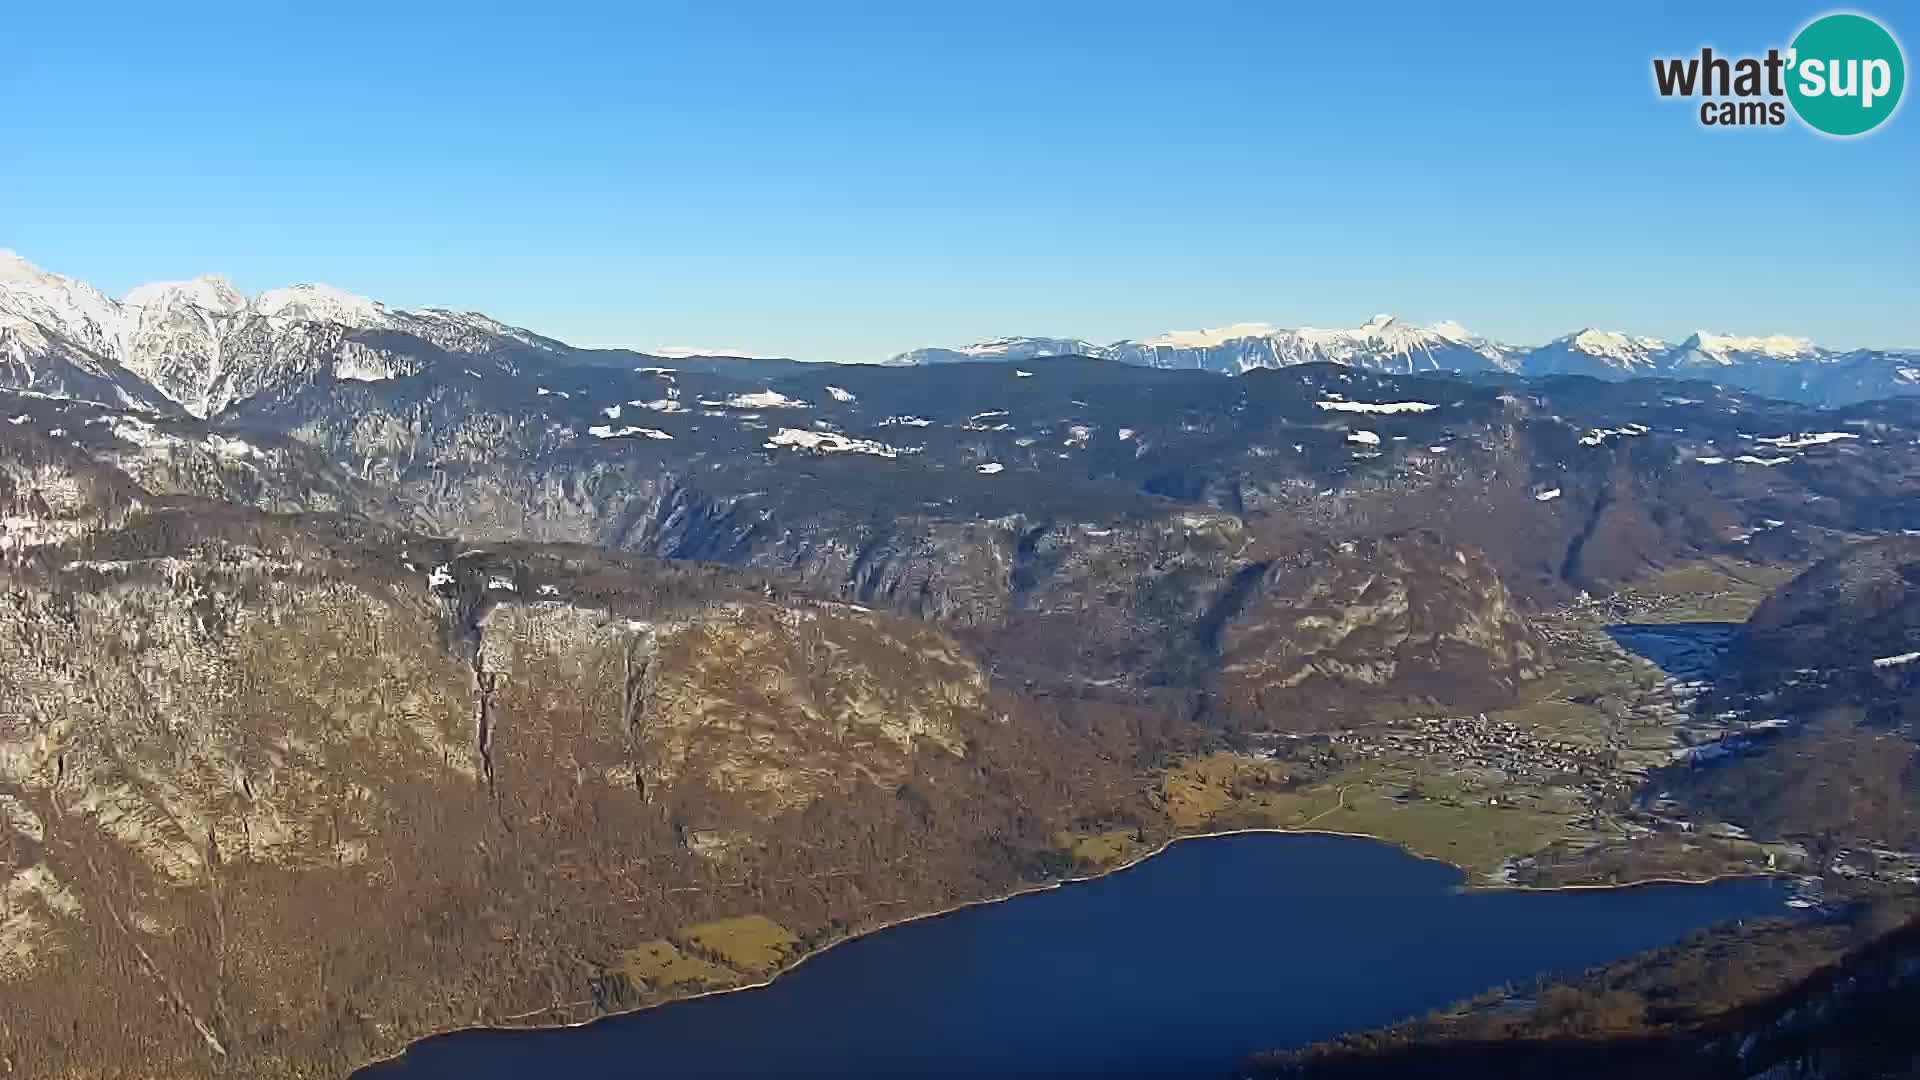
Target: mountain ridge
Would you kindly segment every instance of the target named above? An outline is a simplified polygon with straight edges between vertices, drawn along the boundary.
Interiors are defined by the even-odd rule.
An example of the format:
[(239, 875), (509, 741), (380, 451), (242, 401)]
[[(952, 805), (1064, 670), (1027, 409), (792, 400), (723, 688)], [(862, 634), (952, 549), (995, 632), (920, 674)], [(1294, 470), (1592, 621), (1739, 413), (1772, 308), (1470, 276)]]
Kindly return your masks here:
[(153, 282), (134, 287), (117, 301), (84, 282), (39, 268), (14, 252), (0, 250), (0, 385), (205, 418), (253, 395), (324, 369), (344, 378), (387, 377), (416, 365), (399, 356), (372, 362), (352, 339), (363, 333), (394, 332), (455, 354), (486, 354), (513, 347), (556, 356), (574, 350), (558, 341), (477, 313), (439, 309), (403, 310), (328, 285), (305, 283), (270, 289), (249, 298), (220, 275), (206, 273), (187, 280)]
[(908, 365), (951, 362), (1031, 360), (1070, 353), (1152, 367), (1201, 369), (1227, 374), (1324, 361), (1396, 375), (1438, 370), (1464, 374), (1494, 372), (1535, 376), (1575, 374), (1613, 380), (1651, 376), (1699, 377), (1789, 400), (1828, 406), (1920, 391), (1920, 349), (1829, 349), (1806, 338), (1781, 334), (1742, 336), (1700, 330), (1677, 342), (1586, 326), (1537, 346), (1496, 342), (1449, 320), (1421, 327), (1381, 313), (1357, 328), (1280, 327), (1257, 322), (1095, 345), (1073, 338), (1003, 337), (950, 349), (922, 348), (895, 355), (889, 363)]
[[(116, 299), (77, 279), (41, 269), (14, 252), (0, 249), (0, 387), (207, 418), (259, 394), (324, 376), (364, 381), (417, 373), (434, 354), (473, 359), (512, 355), (511, 363), (545, 362), (599, 366), (631, 357), (660, 359), (645, 351), (585, 349), (475, 312), (439, 308), (404, 309), (325, 284), (305, 283), (268, 289), (250, 298), (217, 273), (140, 285)], [(970, 362), (1033, 362), (1074, 354), (1150, 368), (1200, 370), (1229, 375), (1322, 362), (1387, 374), (1583, 375), (1612, 380), (1652, 376), (1701, 377), (1735, 388), (1822, 407), (1920, 392), (1920, 349), (1832, 349), (1789, 335), (1741, 336), (1700, 331), (1676, 343), (1588, 326), (1535, 347), (1494, 341), (1450, 320), (1423, 326), (1382, 313), (1353, 328), (1285, 327), (1248, 322), (1101, 345), (1075, 337), (1023, 336), (995, 338), (954, 348), (928, 347), (897, 354), (885, 366), (926, 366)]]

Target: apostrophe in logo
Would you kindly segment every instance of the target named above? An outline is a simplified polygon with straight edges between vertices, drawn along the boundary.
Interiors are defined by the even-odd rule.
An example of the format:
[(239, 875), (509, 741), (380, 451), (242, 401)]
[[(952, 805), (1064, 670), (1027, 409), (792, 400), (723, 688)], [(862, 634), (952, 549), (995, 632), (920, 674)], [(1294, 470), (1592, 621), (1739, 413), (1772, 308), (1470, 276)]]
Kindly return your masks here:
[(1896, 111), (1904, 88), (1904, 57), (1894, 36), (1872, 18), (1852, 13), (1834, 13), (1817, 18), (1802, 29), (1786, 49), (1769, 48), (1763, 56), (1731, 57), (1716, 55), (1711, 47), (1702, 48), (1698, 56), (1653, 60), (1655, 86), (1661, 97), (1700, 98), (1699, 121), (1706, 127), (1782, 126), (1787, 122), (1788, 108), (1812, 129), (1831, 136), (1850, 137), (1874, 130)]
[(1854, 136), (1872, 130), (1894, 113), (1904, 87), (1904, 61), (1899, 45), (1889, 32), (1877, 22), (1862, 15), (1842, 13), (1820, 17), (1799, 32), (1788, 51), (1788, 98), (1799, 117), (1816, 130), (1835, 136)]

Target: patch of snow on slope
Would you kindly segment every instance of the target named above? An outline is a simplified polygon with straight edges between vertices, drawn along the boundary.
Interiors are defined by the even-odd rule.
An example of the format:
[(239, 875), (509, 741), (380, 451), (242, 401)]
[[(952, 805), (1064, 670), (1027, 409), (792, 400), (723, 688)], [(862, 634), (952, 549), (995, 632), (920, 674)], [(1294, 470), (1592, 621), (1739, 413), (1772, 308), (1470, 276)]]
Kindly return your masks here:
[(858, 395), (839, 387), (830, 385), (825, 387), (827, 393), (834, 401), (844, 403), (856, 401)]
[(1842, 440), (1858, 439), (1859, 435), (1848, 432), (1825, 432), (1812, 434), (1800, 434), (1793, 436), (1761, 437), (1754, 441), (1783, 449), (1795, 449), (1828, 444)]
[(117, 416), (111, 419), (110, 429), (116, 438), (144, 450), (165, 450), (184, 444), (184, 440), (177, 436), (161, 432), (150, 423), (131, 416)]
[(609, 425), (597, 425), (589, 428), (588, 433), (600, 439), (620, 438), (637, 435), (656, 440), (670, 440), (674, 437), (666, 432), (653, 428), (626, 426), (616, 429)]
[(1337, 400), (1323, 400), (1316, 403), (1321, 410), (1357, 413), (1392, 414), (1401, 413), (1425, 413), (1438, 407), (1434, 404), (1422, 402), (1404, 402), (1372, 403)]
[(1897, 655), (1875, 659), (1872, 665), (1877, 669), (1886, 669), (1920, 661), (1920, 650)]
[(1004, 465), (997, 462), (989, 462), (976, 466), (976, 472), (983, 475), (993, 475), (1004, 471)]
[(1629, 424), (1624, 427), (1615, 429), (1591, 429), (1589, 433), (1578, 440), (1581, 445), (1594, 446), (1602, 445), (1608, 438), (1617, 436), (1624, 437), (1642, 436), (1648, 434), (1651, 429), (1641, 424)]
[(724, 404), (729, 407), (750, 409), (769, 408), (803, 408), (810, 407), (810, 403), (789, 397), (774, 391), (763, 391), (733, 395), (725, 399)]
[(873, 440), (853, 438), (835, 432), (820, 432), (803, 429), (781, 428), (763, 446), (769, 449), (787, 447), (796, 450), (810, 450), (823, 453), (859, 453), (893, 459), (903, 454), (919, 453), (920, 448), (898, 447)]
[(1361, 430), (1350, 432), (1347, 436), (1347, 442), (1370, 446), (1378, 446), (1381, 441), (1377, 433), (1370, 431)]
[(1558, 487), (1539, 492), (1534, 495), (1535, 500), (1541, 502), (1551, 501), (1562, 496), (1562, 490)]
[(240, 458), (262, 457), (260, 449), (242, 440), (226, 438), (216, 434), (209, 434), (205, 443), (209, 449), (222, 456)]
[[(378, 382), (391, 380), (402, 374), (386, 357), (378, 352), (350, 342), (343, 346), (334, 365), (333, 374), (336, 379), (364, 382)], [(548, 392), (542, 389), (541, 394)]]

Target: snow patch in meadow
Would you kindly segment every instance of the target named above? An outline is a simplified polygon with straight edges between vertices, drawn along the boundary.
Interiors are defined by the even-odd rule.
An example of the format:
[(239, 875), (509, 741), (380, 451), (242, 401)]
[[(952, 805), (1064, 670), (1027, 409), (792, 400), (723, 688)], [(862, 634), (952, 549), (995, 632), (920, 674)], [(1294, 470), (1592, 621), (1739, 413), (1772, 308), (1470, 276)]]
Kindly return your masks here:
[(1791, 436), (1761, 437), (1754, 441), (1782, 449), (1797, 449), (1828, 444), (1843, 440), (1860, 438), (1858, 434), (1849, 432), (1824, 432), (1809, 434), (1802, 433)]
[(1373, 403), (1338, 400), (1323, 400), (1316, 402), (1317, 407), (1324, 411), (1336, 411), (1354, 413), (1389, 414), (1408, 413), (1422, 413), (1434, 410), (1439, 407), (1431, 403), (1413, 401), (1399, 402)]
[(637, 435), (656, 440), (673, 440), (673, 435), (658, 429), (634, 426), (626, 426), (616, 429), (609, 425), (597, 425), (589, 428), (588, 433), (601, 439), (619, 438)]
[(1579, 440), (1581, 445), (1594, 446), (1602, 445), (1608, 438), (1643, 436), (1649, 433), (1650, 428), (1639, 424), (1628, 424), (1621, 428), (1609, 429), (1593, 429)]
[(810, 402), (792, 398), (771, 390), (755, 392), (731, 395), (723, 401), (727, 407), (750, 409), (773, 408), (810, 408)]
[(785, 447), (797, 450), (810, 450), (822, 453), (859, 453), (888, 458), (919, 452), (919, 447), (897, 447), (874, 440), (854, 438), (836, 432), (822, 432), (783, 427), (762, 445), (769, 450)]

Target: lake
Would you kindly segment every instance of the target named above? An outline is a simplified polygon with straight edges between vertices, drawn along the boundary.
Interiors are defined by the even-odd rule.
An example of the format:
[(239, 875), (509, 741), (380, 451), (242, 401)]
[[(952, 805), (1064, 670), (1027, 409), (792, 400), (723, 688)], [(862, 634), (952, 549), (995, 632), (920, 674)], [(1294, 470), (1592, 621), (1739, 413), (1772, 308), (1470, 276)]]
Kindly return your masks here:
[(1725, 649), (1742, 628), (1742, 624), (1718, 622), (1684, 622), (1660, 624), (1623, 623), (1607, 627), (1607, 633), (1624, 649), (1652, 661), (1670, 675), (1682, 680), (1705, 679), (1711, 675)]
[(1785, 913), (1786, 886), (1764, 879), (1562, 892), (1463, 891), (1461, 872), (1371, 840), (1320, 835), (1242, 834), (1181, 842), (1144, 863), (1107, 877), (898, 926), (833, 948), (760, 989), (679, 1002), (573, 1029), (462, 1032), (418, 1042), (404, 1057), (357, 1073), (361, 1080), (524, 1077), (1087, 1076), (1224, 1077), (1253, 1052), (1297, 1045), (1417, 1014), (1504, 982), (1584, 968), (1677, 940), (1712, 923)]

